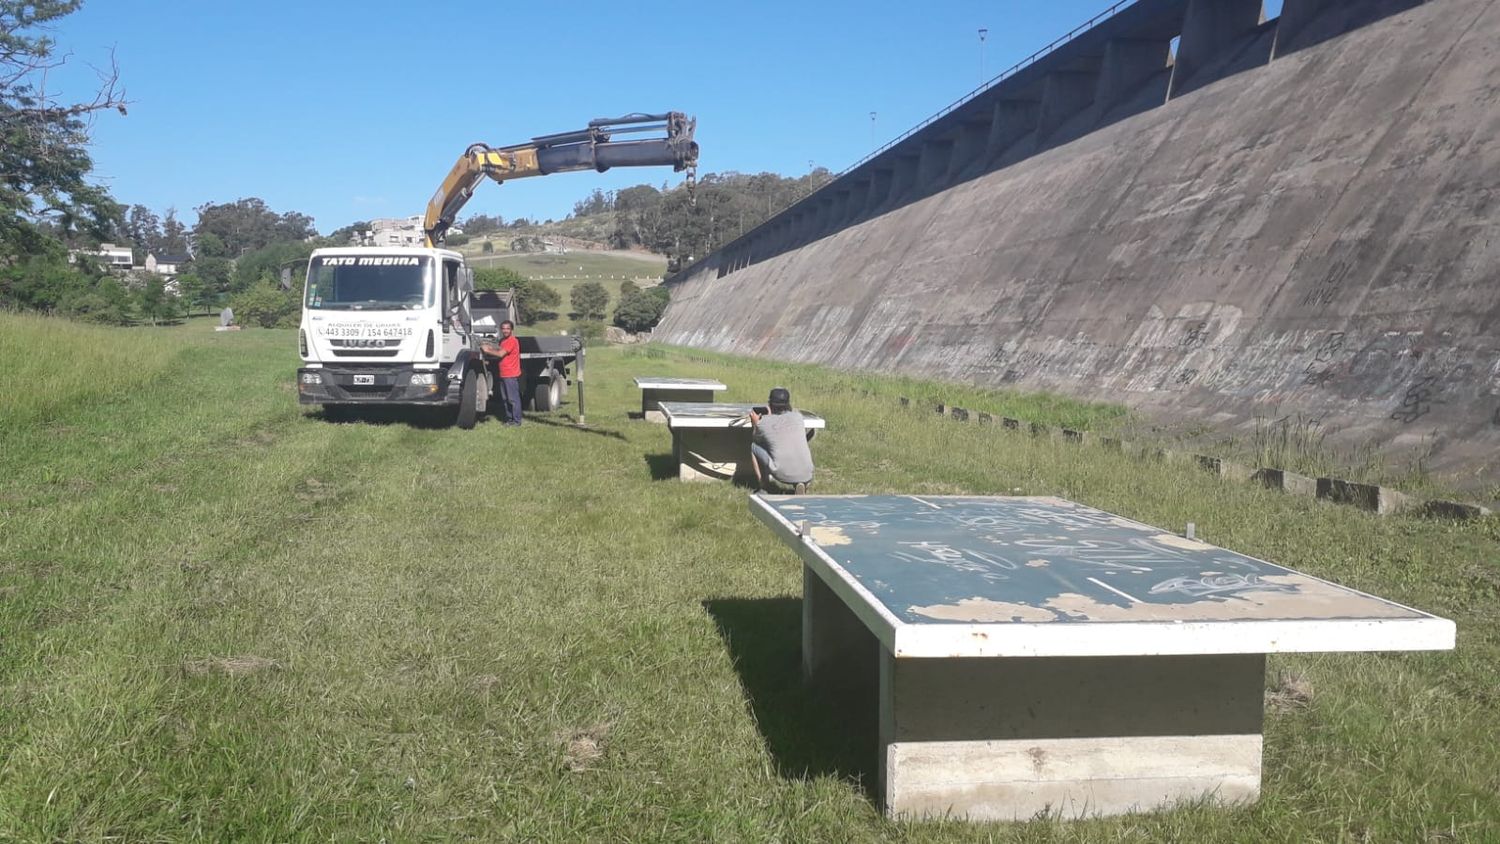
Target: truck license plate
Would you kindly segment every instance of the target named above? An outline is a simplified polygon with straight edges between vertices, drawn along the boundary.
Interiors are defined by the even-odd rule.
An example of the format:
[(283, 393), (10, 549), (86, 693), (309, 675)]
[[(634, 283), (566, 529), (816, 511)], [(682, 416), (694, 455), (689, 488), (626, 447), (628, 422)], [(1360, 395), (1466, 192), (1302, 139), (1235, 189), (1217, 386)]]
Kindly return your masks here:
[(369, 374), (357, 374), (353, 376), (353, 383), (356, 385), (374, 385), (374, 376)]

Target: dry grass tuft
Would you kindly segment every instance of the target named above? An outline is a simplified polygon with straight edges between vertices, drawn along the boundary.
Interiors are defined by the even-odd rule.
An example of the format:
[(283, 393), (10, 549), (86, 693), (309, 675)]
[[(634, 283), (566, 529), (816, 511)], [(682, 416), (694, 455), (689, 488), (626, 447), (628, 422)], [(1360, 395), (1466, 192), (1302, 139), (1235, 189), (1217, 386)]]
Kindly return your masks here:
[(559, 735), (559, 739), (564, 746), (563, 759), (563, 767), (570, 772), (579, 773), (587, 771), (602, 759), (605, 754), (604, 742), (611, 728), (611, 724), (601, 723), (586, 728), (569, 731)]
[(189, 676), (203, 676), (211, 674), (220, 674), (233, 677), (249, 676), (270, 670), (280, 670), (280, 663), (272, 659), (251, 655), (198, 658), (184, 661), (183, 669)]
[(1303, 674), (1288, 671), (1279, 673), (1273, 687), (1265, 692), (1265, 705), (1271, 712), (1290, 712), (1305, 708), (1311, 703), (1314, 692), (1311, 681)]

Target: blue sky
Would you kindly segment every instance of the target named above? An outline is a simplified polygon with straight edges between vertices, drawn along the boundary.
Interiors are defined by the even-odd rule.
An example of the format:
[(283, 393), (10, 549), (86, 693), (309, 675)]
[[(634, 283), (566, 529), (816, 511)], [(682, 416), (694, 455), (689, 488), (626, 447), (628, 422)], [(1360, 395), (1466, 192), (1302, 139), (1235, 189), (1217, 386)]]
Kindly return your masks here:
[[(121, 202), (177, 211), (189, 221), (194, 206), (258, 195), (275, 210), (310, 213), (323, 233), (358, 219), (419, 213), (459, 153), (475, 140), (500, 145), (585, 126), (589, 119), (638, 111), (680, 110), (698, 116), (702, 171), (806, 173), (810, 162), (837, 171), (974, 88), (981, 80), (980, 26), (989, 30), (982, 52), (985, 75), (990, 77), (1105, 9), (1109, 0), (958, 0), (920, 4), (833, 2), (585, 2), (515, 5), (450, 2), (223, 2), (86, 0), (82, 10), (60, 21), (52, 34), (73, 57), (48, 83), (68, 96), (88, 96), (95, 77), (89, 65), (107, 65), (112, 48), (130, 104), (128, 116), (100, 114), (92, 130), (95, 173)], [(481, 187), (464, 212), (560, 219), (589, 191), (681, 179), (662, 167), (570, 174)]]

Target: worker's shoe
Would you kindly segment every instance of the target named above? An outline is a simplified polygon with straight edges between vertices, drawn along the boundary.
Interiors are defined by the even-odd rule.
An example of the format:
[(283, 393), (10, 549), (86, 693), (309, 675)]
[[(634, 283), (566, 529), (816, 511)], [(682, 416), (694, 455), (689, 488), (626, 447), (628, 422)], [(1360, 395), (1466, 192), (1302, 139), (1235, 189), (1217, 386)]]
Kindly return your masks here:
[(807, 493), (807, 483), (803, 482), (797, 483), (793, 485), (794, 495), (803, 495)]

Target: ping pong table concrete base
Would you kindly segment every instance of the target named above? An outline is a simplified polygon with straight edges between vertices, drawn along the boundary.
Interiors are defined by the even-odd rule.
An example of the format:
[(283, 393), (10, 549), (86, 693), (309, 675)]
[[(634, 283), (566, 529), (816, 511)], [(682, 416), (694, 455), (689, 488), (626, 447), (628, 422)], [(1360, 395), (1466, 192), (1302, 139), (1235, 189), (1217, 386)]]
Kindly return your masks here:
[(713, 403), (716, 392), (726, 390), (726, 384), (710, 379), (698, 379), (637, 376), (634, 380), (642, 395), (641, 412), (644, 420), (664, 424), (667, 419), (660, 409), (661, 402)]
[[(672, 434), (673, 456), (678, 468), (678, 479), (685, 481), (698, 481), (730, 479), (751, 473), (749, 465), (751, 434), (748, 413), (755, 404), (665, 402), (660, 406)], [(825, 421), (814, 414), (803, 412), (804, 424), (810, 440), (818, 429), (825, 427)]]
[(804, 566), (803, 621), (803, 669), (806, 680), (819, 686), (877, 689), (879, 792), (888, 815), (918, 817), (964, 816), (976, 820), (1024, 820), (1045, 812), (1071, 817), (1128, 813), (1210, 795), (1226, 803), (1257, 800), (1261, 774), (1265, 655), (1041, 658), (896, 658), (811, 569)]
[(1265, 655), (1278, 652), (1452, 649), (1453, 622), (1062, 499), (881, 496), (751, 496), (751, 509), (803, 558), (803, 670), (807, 680), (841, 693), (847, 707), (878, 707), (878, 792), (889, 816), (1024, 820), (1043, 812), (1070, 818), (1143, 811), (1206, 798), (1227, 803), (1254, 802), (1260, 792)]

